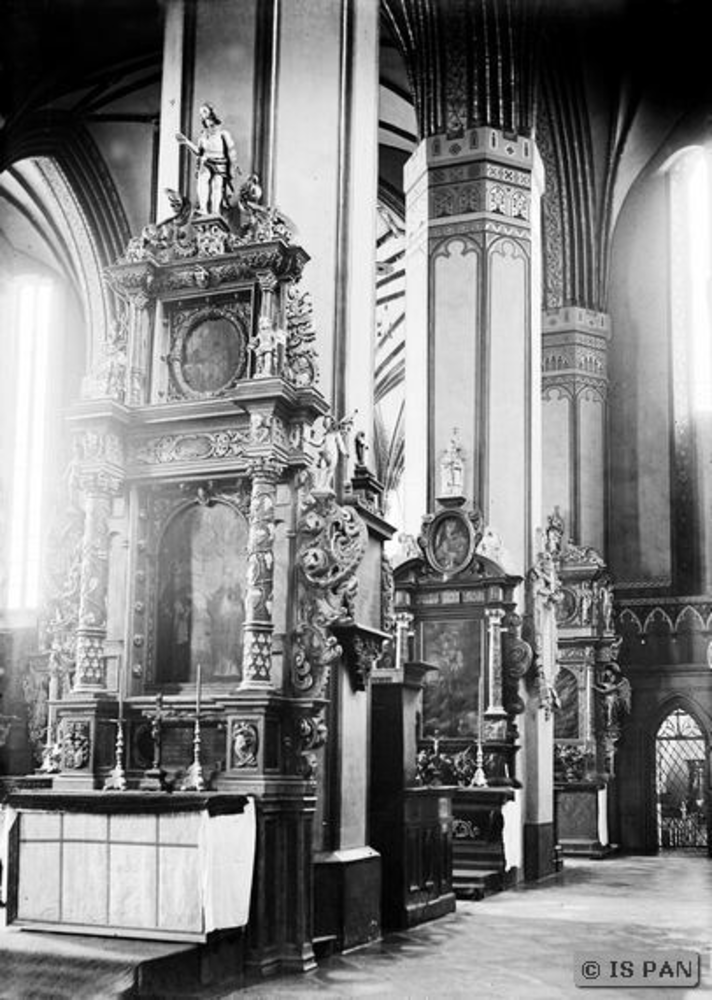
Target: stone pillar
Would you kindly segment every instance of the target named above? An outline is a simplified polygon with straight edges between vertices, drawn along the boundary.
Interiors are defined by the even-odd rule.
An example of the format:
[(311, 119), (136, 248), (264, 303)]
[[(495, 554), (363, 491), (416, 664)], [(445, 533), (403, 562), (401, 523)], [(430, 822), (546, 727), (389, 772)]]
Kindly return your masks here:
[(185, 0), (168, 0), (164, 5), (164, 38), (161, 95), (161, 127), (158, 157), (158, 193), (157, 220), (172, 216), (173, 212), (167, 198), (166, 189), (181, 190), (181, 148), (175, 140), (175, 133), (186, 131), (185, 111), (186, 85), (191, 78), (186, 71), (186, 51), (190, 50), (193, 17), (190, 9), (193, 5)]
[(406, 296), (408, 323), (406, 370), (410, 389), (406, 403), (406, 529), (414, 534), (423, 511), (433, 507), (438, 487), (435, 476), (454, 429), (458, 429), (465, 465), (464, 493), (481, 507), (485, 522), (499, 533), (514, 564), (506, 569), (524, 571), (531, 558), (533, 533), (539, 515), (536, 485), (538, 481), (538, 328), (530, 303), (538, 294), (533, 281), (538, 244), (532, 237), (532, 220), (537, 217), (540, 182), (535, 146), (527, 136), (509, 137), (499, 129), (484, 126), (467, 129), (457, 140), (434, 134), (422, 142), (406, 166)]
[(551, 510), (558, 507), (574, 539), (603, 551), (605, 547), (605, 513), (606, 479), (605, 450), (607, 419), (607, 355), (611, 321), (607, 314), (574, 306), (545, 310), (542, 321), (543, 471), (543, 510)]
[(371, 0), (311, 0), (307, 3), (280, 3), (279, 10), (275, 87), (276, 99), (273, 157), (274, 201), (298, 224), (299, 238), (313, 259), (305, 272), (304, 287), (312, 293), (321, 374), (320, 389), (339, 419), (358, 410), (354, 429), (363, 430), (369, 441), (372, 433), (373, 349), (375, 314), (375, 260), (378, 142), (378, 65), (379, 5)]
[(280, 474), (280, 466), (269, 459), (256, 459), (251, 465), (252, 487), (248, 544), (248, 584), (245, 602), (246, 621), (244, 625), (243, 674), (240, 689), (253, 689), (268, 688), (272, 687), (271, 670), (273, 621), (272, 616), (272, 605), (274, 585), (274, 552), (276, 484)]
[(85, 496), (85, 516), (81, 560), (81, 581), (76, 644), (76, 667), (72, 694), (98, 693), (106, 690), (104, 642), (106, 636), (109, 540), (109, 519), (111, 511), (111, 498), (118, 488), (118, 479), (102, 471), (89, 471), (81, 474), (80, 484)]

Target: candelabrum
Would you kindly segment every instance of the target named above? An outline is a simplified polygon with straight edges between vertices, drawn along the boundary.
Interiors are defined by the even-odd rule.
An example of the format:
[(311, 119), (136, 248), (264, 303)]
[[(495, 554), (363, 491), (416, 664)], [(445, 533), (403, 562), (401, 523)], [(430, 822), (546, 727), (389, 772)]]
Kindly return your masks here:
[(180, 791), (194, 791), (201, 792), (205, 790), (205, 782), (200, 757), (201, 739), (200, 718), (199, 714), (196, 714), (194, 726), (193, 749), (193, 761), (187, 771), (184, 779), (180, 786)]
[(477, 747), (475, 763), (475, 770), (471, 781), (470, 786), (480, 788), (489, 786), (484, 768), (484, 757), (482, 740), (480, 735), (477, 742)]
[(114, 767), (110, 772), (104, 783), (103, 791), (125, 791), (127, 787), (124, 765), (124, 747), (123, 724), (123, 718), (119, 717), (115, 722), (117, 729), (115, 748), (115, 763)]

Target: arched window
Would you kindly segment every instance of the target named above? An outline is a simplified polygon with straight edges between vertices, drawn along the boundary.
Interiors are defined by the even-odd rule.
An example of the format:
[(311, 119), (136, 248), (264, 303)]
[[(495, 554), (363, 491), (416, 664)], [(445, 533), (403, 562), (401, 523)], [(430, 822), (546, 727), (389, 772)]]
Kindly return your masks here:
[(53, 312), (56, 307), (56, 285), (50, 277), (27, 274), (16, 277), (9, 283), (4, 297), (7, 320), (8, 341), (5, 395), (11, 409), (8, 419), (12, 440), (6, 442), (7, 451), (11, 456), (8, 495), (6, 499), (7, 535), (7, 586), (6, 605), (11, 610), (35, 609), (40, 601), (40, 591), (46, 439), (51, 327)]
[(706, 740), (696, 721), (681, 708), (675, 708), (662, 722), (656, 735), (656, 778), (658, 833), (658, 845), (663, 848), (701, 848), (707, 846), (706, 801)]
[(672, 531), (674, 585), (683, 593), (704, 592), (712, 583), (712, 530), (710, 523), (712, 488), (712, 153), (706, 147), (694, 146), (680, 151), (666, 165), (669, 190), (670, 330), (674, 442)]
[(685, 381), (691, 410), (695, 413), (712, 411), (712, 178), (712, 165), (709, 152), (700, 147), (691, 147), (678, 154), (669, 164), (671, 225), (671, 265), (673, 360), (676, 367), (676, 379)]

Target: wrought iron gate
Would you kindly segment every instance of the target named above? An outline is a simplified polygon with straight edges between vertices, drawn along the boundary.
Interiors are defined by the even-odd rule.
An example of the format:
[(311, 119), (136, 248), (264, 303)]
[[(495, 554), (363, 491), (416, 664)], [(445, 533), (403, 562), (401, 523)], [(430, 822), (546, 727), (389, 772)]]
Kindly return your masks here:
[(706, 788), (705, 772), (707, 747), (705, 737), (696, 721), (681, 708), (672, 711), (661, 723), (656, 736), (656, 778), (658, 843), (661, 848), (706, 848), (708, 843)]

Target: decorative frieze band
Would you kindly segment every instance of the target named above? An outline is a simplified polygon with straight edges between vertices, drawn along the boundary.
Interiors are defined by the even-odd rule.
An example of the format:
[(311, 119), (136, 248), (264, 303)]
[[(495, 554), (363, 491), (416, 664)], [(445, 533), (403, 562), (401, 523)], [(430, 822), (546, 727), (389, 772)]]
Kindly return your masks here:
[(545, 399), (554, 388), (573, 398), (583, 391), (591, 390), (602, 399), (606, 398), (608, 387), (608, 374), (607, 355), (610, 336), (610, 317), (606, 314), (580, 307), (569, 306), (558, 309), (545, 310), (542, 320), (542, 391)]

